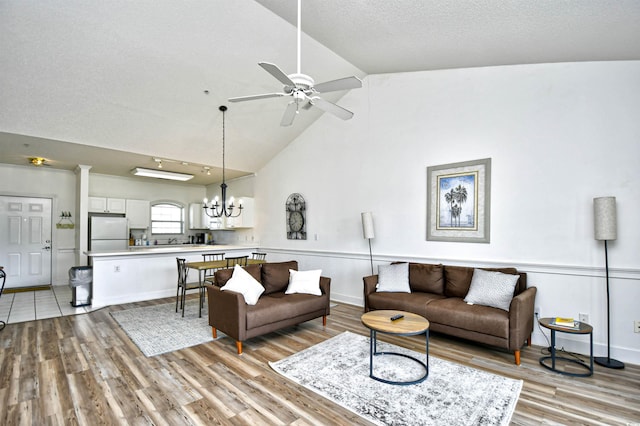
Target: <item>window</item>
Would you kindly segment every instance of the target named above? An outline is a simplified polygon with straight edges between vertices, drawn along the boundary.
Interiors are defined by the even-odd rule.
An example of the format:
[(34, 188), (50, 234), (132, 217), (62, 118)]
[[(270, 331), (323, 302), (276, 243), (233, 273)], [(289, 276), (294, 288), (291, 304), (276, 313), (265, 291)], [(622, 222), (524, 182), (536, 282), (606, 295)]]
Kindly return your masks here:
[(179, 204), (167, 202), (160, 203), (154, 204), (151, 207), (151, 234), (182, 234), (184, 231), (184, 208)]

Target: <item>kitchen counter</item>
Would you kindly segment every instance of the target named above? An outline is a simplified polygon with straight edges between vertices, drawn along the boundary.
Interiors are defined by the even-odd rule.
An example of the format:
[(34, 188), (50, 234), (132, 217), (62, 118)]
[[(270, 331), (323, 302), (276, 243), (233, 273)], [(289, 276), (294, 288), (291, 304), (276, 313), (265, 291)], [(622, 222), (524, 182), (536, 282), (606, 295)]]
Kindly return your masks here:
[[(172, 245), (170, 246), (134, 246), (127, 250), (95, 252), (86, 252), (87, 256), (91, 257), (93, 268), (92, 305), (93, 309), (110, 305), (128, 303), (167, 297), (175, 297), (177, 290), (177, 264), (176, 257), (185, 258), (187, 262), (203, 261), (202, 253), (224, 253), (225, 257), (249, 255), (258, 247), (227, 245)], [(198, 281), (197, 270), (189, 271), (189, 281)]]
[(85, 253), (87, 256), (95, 258), (102, 257), (125, 256), (130, 256), (145, 255), (163, 253), (189, 253), (212, 252), (214, 253), (227, 250), (231, 251), (242, 250), (247, 250), (247, 246), (221, 245), (202, 245), (180, 244), (173, 245), (160, 245), (138, 246), (130, 246), (127, 250), (111, 251), (103, 251), (95, 252), (89, 251)]

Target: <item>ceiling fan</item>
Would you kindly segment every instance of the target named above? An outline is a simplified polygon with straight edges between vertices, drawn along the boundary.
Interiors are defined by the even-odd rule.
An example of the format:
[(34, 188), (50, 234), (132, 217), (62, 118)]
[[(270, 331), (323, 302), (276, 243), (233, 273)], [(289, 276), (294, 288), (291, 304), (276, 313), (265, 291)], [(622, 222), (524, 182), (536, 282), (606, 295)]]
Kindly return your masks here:
[(258, 62), (260, 66), (284, 85), (282, 92), (230, 98), (229, 102), (241, 102), (268, 98), (289, 96), (293, 98), (288, 104), (281, 121), (281, 126), (289, 126), (293, 123), (295, 116), (301, 108), (308, 109), (314, 106), (324, 111), (331, 113), (344, 120), (352, 118), (354, 113), (338, 105), (323, 99), (317, 94), (335, 91), (353, 89), (362, 87), (362, 82), (359, 78), (352, 76), (316, 84), (311, 77), (300, 72), (301, 15), (301, 0), (298, 0), (297, 29), (297, 73), (286, 75), (277, 65), (266, 62)]

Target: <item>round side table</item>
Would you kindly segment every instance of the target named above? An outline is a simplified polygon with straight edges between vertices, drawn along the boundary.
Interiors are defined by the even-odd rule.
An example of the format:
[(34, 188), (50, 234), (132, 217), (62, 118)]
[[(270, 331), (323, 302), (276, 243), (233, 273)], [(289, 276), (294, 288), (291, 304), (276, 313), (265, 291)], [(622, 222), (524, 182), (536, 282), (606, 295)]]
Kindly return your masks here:
[[(539, 361), (542, 366), (552, 371), (565, 375), (577, 377), (587, 377), (592, 375), (594, 370), (593, 345), (593, 326), (582, 322), (577, 322), (578, 328), (573, 328), (561, 326), (553, 324), (554, 318), (542, 318), (538, 320), (541, 326), (551, 330), (551, 355), (547, 356), (541, 357)], [(560, 332), (574, 334), (588, 334), (590, 339), (590, 345), (589, 364), (577, 359), (564, 357), (560, 356), (556, 356), (555, 342), (556, 338), (556, 332)], [(557, 361), (571, 362), (585, 368), (588, 371), (585, 373), (575, 373), (559, 370), (555, 367)], [(544, 362), (549, 360), (551, 361), (551, 366)]]

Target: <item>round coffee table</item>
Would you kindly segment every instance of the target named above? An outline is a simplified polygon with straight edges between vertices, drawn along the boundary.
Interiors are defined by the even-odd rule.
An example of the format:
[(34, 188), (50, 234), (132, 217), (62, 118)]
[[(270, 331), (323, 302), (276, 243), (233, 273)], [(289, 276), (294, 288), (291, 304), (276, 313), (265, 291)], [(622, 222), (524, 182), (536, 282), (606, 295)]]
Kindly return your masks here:
[[(370, 377), (384, 383), (396, 385), (408, 385), (420, 383), (428, 377), (429, 371), (429, 321), (419, 315), (408, 312), (393, 310), (378, 310), (368, 312), (362, 315), (361, 320), (364, 325), (370, 329)], [(410, 359), (414, 361), (424, 368), (425, 372), (423, 376), (415, 380), (407, 381), (394, 381), (385, 379), (374, 375), (374, 367), (373, 362), (374, 356), (386, 355), (399, 356)], [(406, 336), (425, 334), (426, 348), (425, 356), (426, 358), (425, 362), (409, 355), (395, 352), (377, 352), (377, 332), (393, 335)], [(395, 320), (390, 318), (402, 314), (402, 318)]]

